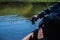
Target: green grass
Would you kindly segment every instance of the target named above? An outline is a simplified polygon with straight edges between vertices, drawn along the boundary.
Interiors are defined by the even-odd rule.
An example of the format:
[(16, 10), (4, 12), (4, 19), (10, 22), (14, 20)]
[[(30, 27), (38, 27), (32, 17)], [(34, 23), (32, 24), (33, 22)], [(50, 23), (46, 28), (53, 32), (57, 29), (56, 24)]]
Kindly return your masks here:
[(25, 0), (25, 2), (55, 2), (59, 0), (57, 0)]
[(16, 1), (21, 2), (55, 2), (59, 0), (0, 0), (0, 2), (18, 2)]
[(15, 5), (11, 5), (1, 6), (0, 4), (0, 15), (7, 15), (16, 14), (20, 16), (29, 17), (30, 17), (35, 14), (37, 14), (43, 10), (43, 9), (47, 8), (47, 4), (48, 4), (49, 7), (51, 5), (48, 3), (46, 4), (47, 3), (44, 4), (36, 4), (38, 3), (34, 4), (28, 3), (29, 4), (25, 4)]
[(21, 16), (26, 14), (29, 13), (32, 8), (32, 5), (30, 3), (29, 5), (21, 6), (23, 7), (19, 6), (9, 6), (9, 5), (5, 7), (4, 6), (4, 10), (3, 7), (0, 11), (0, 15), (5, 15), (16, 14), (21, 15)]
[[(34, 12), (35, 14), (38, 13), (42, 11), (51, 5), (51, 3), (47, 3), (47, 4), (40, 4), (38, 5), (36, 4), (34, 8)], [(37, 5), (37, 6), (36, 5)]]

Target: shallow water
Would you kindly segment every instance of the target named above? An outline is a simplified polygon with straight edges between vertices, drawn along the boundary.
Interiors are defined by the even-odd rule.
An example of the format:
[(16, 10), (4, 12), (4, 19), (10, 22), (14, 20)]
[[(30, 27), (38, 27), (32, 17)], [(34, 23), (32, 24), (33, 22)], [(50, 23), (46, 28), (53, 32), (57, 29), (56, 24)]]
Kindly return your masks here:
[(19, 17), (16, 15), (7, 15), (5, 16), (0, 16), (0, 40), (22, 40), (22, 38), (23, 38), (28, 34), (32, 32), (34, 30), (38, 28), (38, 25), (40, 21), (40, 18), (38, 21), (37, 20), (33, 26), (30, 20), (27, 20), (27, 18)]

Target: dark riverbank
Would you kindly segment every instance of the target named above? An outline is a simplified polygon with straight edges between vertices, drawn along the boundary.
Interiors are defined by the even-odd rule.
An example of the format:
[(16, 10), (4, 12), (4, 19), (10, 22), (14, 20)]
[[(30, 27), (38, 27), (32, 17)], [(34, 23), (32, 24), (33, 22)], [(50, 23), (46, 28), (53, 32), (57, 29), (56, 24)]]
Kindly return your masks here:
[(48, 7), (53, 3), (51, 2), (38, 2), (40, 3), (36, 2), (34, 3), (24, 2), (4, 2), (0, 3), (0, 15), (7, 15), (16, 14), (20, 16), (29, 17), (30, 17), (35, 14), (37, 14), (43, 10), (44, 9)]

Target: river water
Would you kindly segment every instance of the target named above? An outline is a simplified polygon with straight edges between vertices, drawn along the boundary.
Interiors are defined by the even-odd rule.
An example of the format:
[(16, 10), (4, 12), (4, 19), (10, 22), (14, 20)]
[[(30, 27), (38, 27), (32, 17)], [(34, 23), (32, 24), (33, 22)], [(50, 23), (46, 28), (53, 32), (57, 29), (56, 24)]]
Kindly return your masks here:
[(38, 21), (36, 21), (34, 25), (31, 23), (31, 21), (26, 18), (20, 17), (19, 17), (16, 15), (6, 15), (4, 16), (0, 16), (0, 40), (22, 40), (22, 38), (23, 38), (34, 30), (38, 28), (38, 25), (41, 20), (40, 18)]

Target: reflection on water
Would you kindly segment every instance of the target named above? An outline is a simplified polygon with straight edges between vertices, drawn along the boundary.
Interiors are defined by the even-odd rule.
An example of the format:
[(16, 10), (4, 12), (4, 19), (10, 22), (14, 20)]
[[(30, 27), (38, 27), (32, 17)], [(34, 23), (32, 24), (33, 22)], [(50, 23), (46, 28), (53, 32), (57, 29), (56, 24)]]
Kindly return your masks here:
[(0, 16), (0, 40), (20, 40), (28, 34), (34, 30), (38, 28), (38, 26), (40, 19), (37, 21), (36, 22), (34, 25), (32, 25), (30, 20), (27, 20), (27, 18), (18, 17), (17, 15), (8, 15), (4, 16)]

